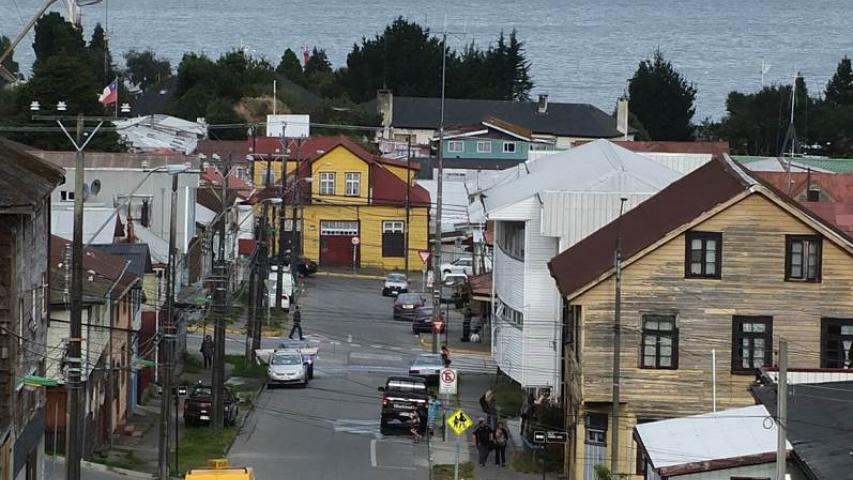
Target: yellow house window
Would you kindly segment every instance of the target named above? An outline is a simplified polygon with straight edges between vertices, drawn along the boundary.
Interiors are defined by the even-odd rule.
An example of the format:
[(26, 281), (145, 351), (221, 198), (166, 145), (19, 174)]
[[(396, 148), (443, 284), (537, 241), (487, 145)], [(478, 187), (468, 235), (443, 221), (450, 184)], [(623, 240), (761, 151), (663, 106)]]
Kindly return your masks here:
[(346, 172), (345, 193), (346, 196), (360, 196), (360, 186), (361, 172)]
[(320, 172), (319, 194), (324, 195), (335, 195), (335, 172)]

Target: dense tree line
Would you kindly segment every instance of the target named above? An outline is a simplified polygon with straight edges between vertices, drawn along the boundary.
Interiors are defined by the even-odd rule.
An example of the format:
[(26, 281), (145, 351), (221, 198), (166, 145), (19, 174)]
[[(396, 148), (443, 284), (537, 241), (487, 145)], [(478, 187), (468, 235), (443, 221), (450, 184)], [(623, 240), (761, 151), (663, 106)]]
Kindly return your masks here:
[[(105, 40), (104, 30), (97, 24), (87, 45), (81, 29), (68, 22), (58, 13), (52, 12), (41, 17), (35, 25), (33, 49), (36, 56), (30, 78), (26, 83), (3, 90), (0, 96), (0, 124), (17, 126), (32, 125), (30, 102), (37, 101), (46, 109), (50, 110), (60, 101), (66, 102), (69, 113), (83, 113), (89, 115), (105, 115), (105, 108), (98, 101), (98, 95), (115, 76), (115, 68)], [(29, 133), (15, 133), (11, 138), (40, 148), (65, 150), (72, 147), (63, 134)], [(96, 150), (116, 151), (121, 149), (116, 133), (100, 132), (92, 141), (89, 148)]]

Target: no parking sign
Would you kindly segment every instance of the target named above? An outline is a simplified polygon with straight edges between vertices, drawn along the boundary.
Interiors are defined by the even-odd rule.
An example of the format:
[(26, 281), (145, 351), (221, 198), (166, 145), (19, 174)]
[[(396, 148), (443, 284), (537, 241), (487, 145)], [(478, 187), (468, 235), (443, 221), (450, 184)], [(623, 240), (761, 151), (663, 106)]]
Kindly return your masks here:
[(440, 370), (439, 381), (439, 394), (446, 395), (457, 395), (457, 382), (458, 378), (456, 369), (444, 368)]

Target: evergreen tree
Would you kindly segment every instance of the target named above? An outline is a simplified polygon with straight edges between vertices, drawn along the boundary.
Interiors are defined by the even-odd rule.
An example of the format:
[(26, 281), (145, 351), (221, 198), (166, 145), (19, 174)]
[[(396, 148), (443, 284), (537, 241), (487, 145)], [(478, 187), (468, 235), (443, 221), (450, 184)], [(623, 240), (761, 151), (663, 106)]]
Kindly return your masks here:
[(57, 12), (51, 12), (39, 18), (34, 28), (34, 39), (33, 47), (36, 57), (33, 67), (34, 71), (40, 61), (58, 55), (64, 55), (82, 60), (85, 64), (87, 55), (85, 43), (80, 28), (67, 21)]
[[(2, 65), (11, 73), (15, 75), (19, 74), (19, 67), (18, 63), (14, 59), (14, 51), (4, 60)], [(5, 52), (7, 48), (11, 45), (11, 41), (8, 37), (4, 36), (0, 36), (0, 53)], [(4, 80), (0, 76), (0, 86), (2, 86)]]
[(91, 59), (92, 69), (96, 79), (99, 84), (106, 86), (116, 78), (116, 73), (106, 37), (106, 33), (98, 22), (93, 31), (88, 47)]
[(534, 85), (529, 74), (531, 63), (526, 58), (524, 54), (524, 44), (517, 39), (517, 33), (514, 28), (509, 37), (509, 45), (507, 49), (507, 65), (511, 69), (512, 79), (510, 90), (511, 99), (525, 101), (530, 99), (530, 92)]
[(647, 130), (653, 140), (668, 141), (680, 141), (691, 140), (694, 129), (692, 121), (695, 111), (694, 103), (696, 90), (692, 83), (688, 83), (669, 61), (665, 60), (659, 49), (653, 57), (640, 63), (629, 84), (630, 102), (629, 106), (630, 110)]
[(851, 59), (846, 56), (838, 64), (836, 72), (827, 84), (825, 92), (825, 100), (835, 106), (853, 106), (853, 70), (851, 67)]
[(304, 72), (306, 77), (309, 78), (318, 74), (325, 74), (332, 73), (332, 66), (324, 49), (319, 49), (315, 46), (312, 50), (309, 60), (305, 64)]
[(124, 54), (126, 69), (126, 74), (133, 83), (137, 85), (144, 91), (154, 85), (158, 84), (171, 76), (171, 67), (170, 62), (166, 59), (156, 57), (154, 51), (148, 50), (140, 52), (132, 49)]
[(276, 73), (293, 82), (299, 85), (306, 86), (305, 77), (302, 66), (295, 52), (289, 48), (284, 51), (280, 61), (276, 69)]

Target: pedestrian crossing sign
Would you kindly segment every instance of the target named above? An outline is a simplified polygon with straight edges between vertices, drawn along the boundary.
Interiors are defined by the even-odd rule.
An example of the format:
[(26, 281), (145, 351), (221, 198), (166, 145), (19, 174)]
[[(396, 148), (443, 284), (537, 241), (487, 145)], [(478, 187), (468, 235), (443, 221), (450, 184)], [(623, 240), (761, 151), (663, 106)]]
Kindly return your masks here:
[(469, 416), (460, 408), (453, 412), (453, 414), (447, 419), (447, 424), (456, 435), (462, 435), (466, 430), (472, 426), (474, 422), (470, 416)]

